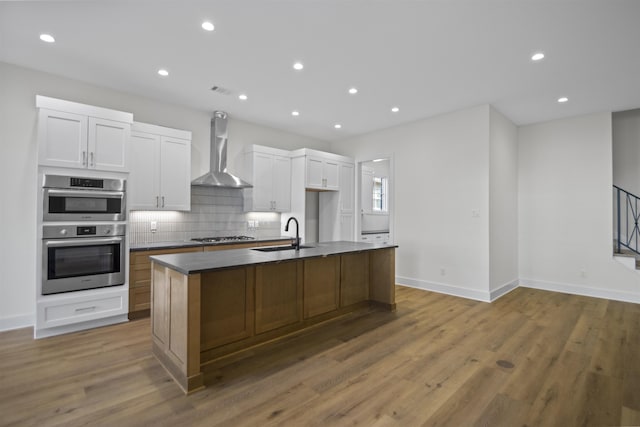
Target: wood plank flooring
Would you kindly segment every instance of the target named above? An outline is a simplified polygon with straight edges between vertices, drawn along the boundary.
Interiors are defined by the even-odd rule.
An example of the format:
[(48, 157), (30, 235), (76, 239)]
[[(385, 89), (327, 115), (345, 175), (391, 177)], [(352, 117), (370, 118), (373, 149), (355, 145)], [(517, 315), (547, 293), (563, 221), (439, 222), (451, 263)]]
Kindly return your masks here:
[(369, 310), (352, 314), (304, 333), (206, 367), (206, 389), (186, 397), (152, 355), (148, 319), (35, 341), (30, 328), (0, 333), (0, 426), (74, 426), (78, 425), (137, 426), (423, 426), (563, 426), (640, 425), (640, 305), (520, 288), (489, 304), (397, 286), (397, 313)]

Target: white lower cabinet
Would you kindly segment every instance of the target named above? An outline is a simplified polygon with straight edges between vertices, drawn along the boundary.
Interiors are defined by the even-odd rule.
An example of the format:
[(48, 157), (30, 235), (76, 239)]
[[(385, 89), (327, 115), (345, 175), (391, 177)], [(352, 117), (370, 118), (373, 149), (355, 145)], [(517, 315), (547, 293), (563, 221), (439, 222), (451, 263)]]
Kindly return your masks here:
[(134, 122), (131, 135), (131, 164), (129, 182), (129, 210), (177, 210), (186, 211), (190, 210), (191, 132)]
[(386, 244), (389, 243), (390, 237), (389, 233), (376, 233), (374, 234), (362, 234), (360, 237), (360, 241), (364, 242), (373, 243), (382, 243)]
[[(48, 336), (47, 330), (86, 322), (103, 320), (117, 316), (124, 316), (123, 321), (128, 311), (128, 287), (120, 286), (115, 289), (108, 288), (64, 294), (60, 294), (40, 298), (37, 303), (36, 330), (36, 336)], [(106, 324), (110, 321), (105, 320)]]

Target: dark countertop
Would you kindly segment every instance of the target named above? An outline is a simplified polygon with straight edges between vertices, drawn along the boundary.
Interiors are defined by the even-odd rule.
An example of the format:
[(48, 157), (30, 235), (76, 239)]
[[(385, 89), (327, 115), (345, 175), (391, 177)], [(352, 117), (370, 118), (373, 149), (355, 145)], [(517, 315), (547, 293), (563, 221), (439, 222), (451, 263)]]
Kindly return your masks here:
[(224, 241), (220, 242), (204, 243), (192, 241), (174, 241), (166, 242), (146, 243), (134, 244), (130, 246), (130, 252), (152, 250), (169, 249), (193, 247), (230, 245), (242, 243), (249, 243), (271, 241), (279, 241), (292, 240), (292, 237), (282, 236), (273, 236), (271, 237), (259, 237), (254, 240)]
[(185, 253), (151, 256), (150, 259), (183, 274), (195, 274), (223, 268), (269, 263), (339, 254), (397, 247), (396, 245), (341, 241), (332, 242), (314, 243), (311, 248), (307, 248), (296, 251), (292, 249), (288, 250), (269, 252), (262, 252), (251, 249), (237, 249), (222, 251)]

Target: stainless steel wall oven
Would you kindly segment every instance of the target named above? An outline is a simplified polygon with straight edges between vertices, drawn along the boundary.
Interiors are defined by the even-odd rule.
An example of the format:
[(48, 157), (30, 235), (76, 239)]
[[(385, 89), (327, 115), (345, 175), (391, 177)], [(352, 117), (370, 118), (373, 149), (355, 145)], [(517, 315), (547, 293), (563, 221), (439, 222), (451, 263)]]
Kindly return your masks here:
[(43, 261), (42, 270), (42, 295), (121, 285), (125, 284), (125, 271), (126, 249), (125, 242), (126, 224), (91, 224), (81, 223), (65, 225), (43, 225), (42, 256)]
[(55, 175), (44, 175), (43, 182), (43, 221), (126, 221), (126, 202), (125, 191), (126, 181), (122, 179), (87, 178)]

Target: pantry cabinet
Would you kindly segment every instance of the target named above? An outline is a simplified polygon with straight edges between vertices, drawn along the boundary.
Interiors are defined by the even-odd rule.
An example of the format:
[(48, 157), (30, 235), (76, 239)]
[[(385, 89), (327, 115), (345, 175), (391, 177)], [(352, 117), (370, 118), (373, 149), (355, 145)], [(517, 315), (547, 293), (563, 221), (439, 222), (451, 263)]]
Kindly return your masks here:
[(288, 151), (256, 145), (251, 145), (245, 152), (244, 178), (254, 186), (244, 190), (244, 210), (248, 212), (288, 212), (291, 207), (291, 160)]
[(38, 120), (39, 165), (48, 166), (121, 172), (129, 171), (127, 159), (129, 139), (133, 114), (41, 96), (36, 96), (36, 104), (39, 109)]
[(129, 181), (129, 205), (131, 210), (177, 210), (186, 211), (190, 210), (191, 138), (191, 132), (136, 122), (132, 126), (131, 141), (131, 169)]

